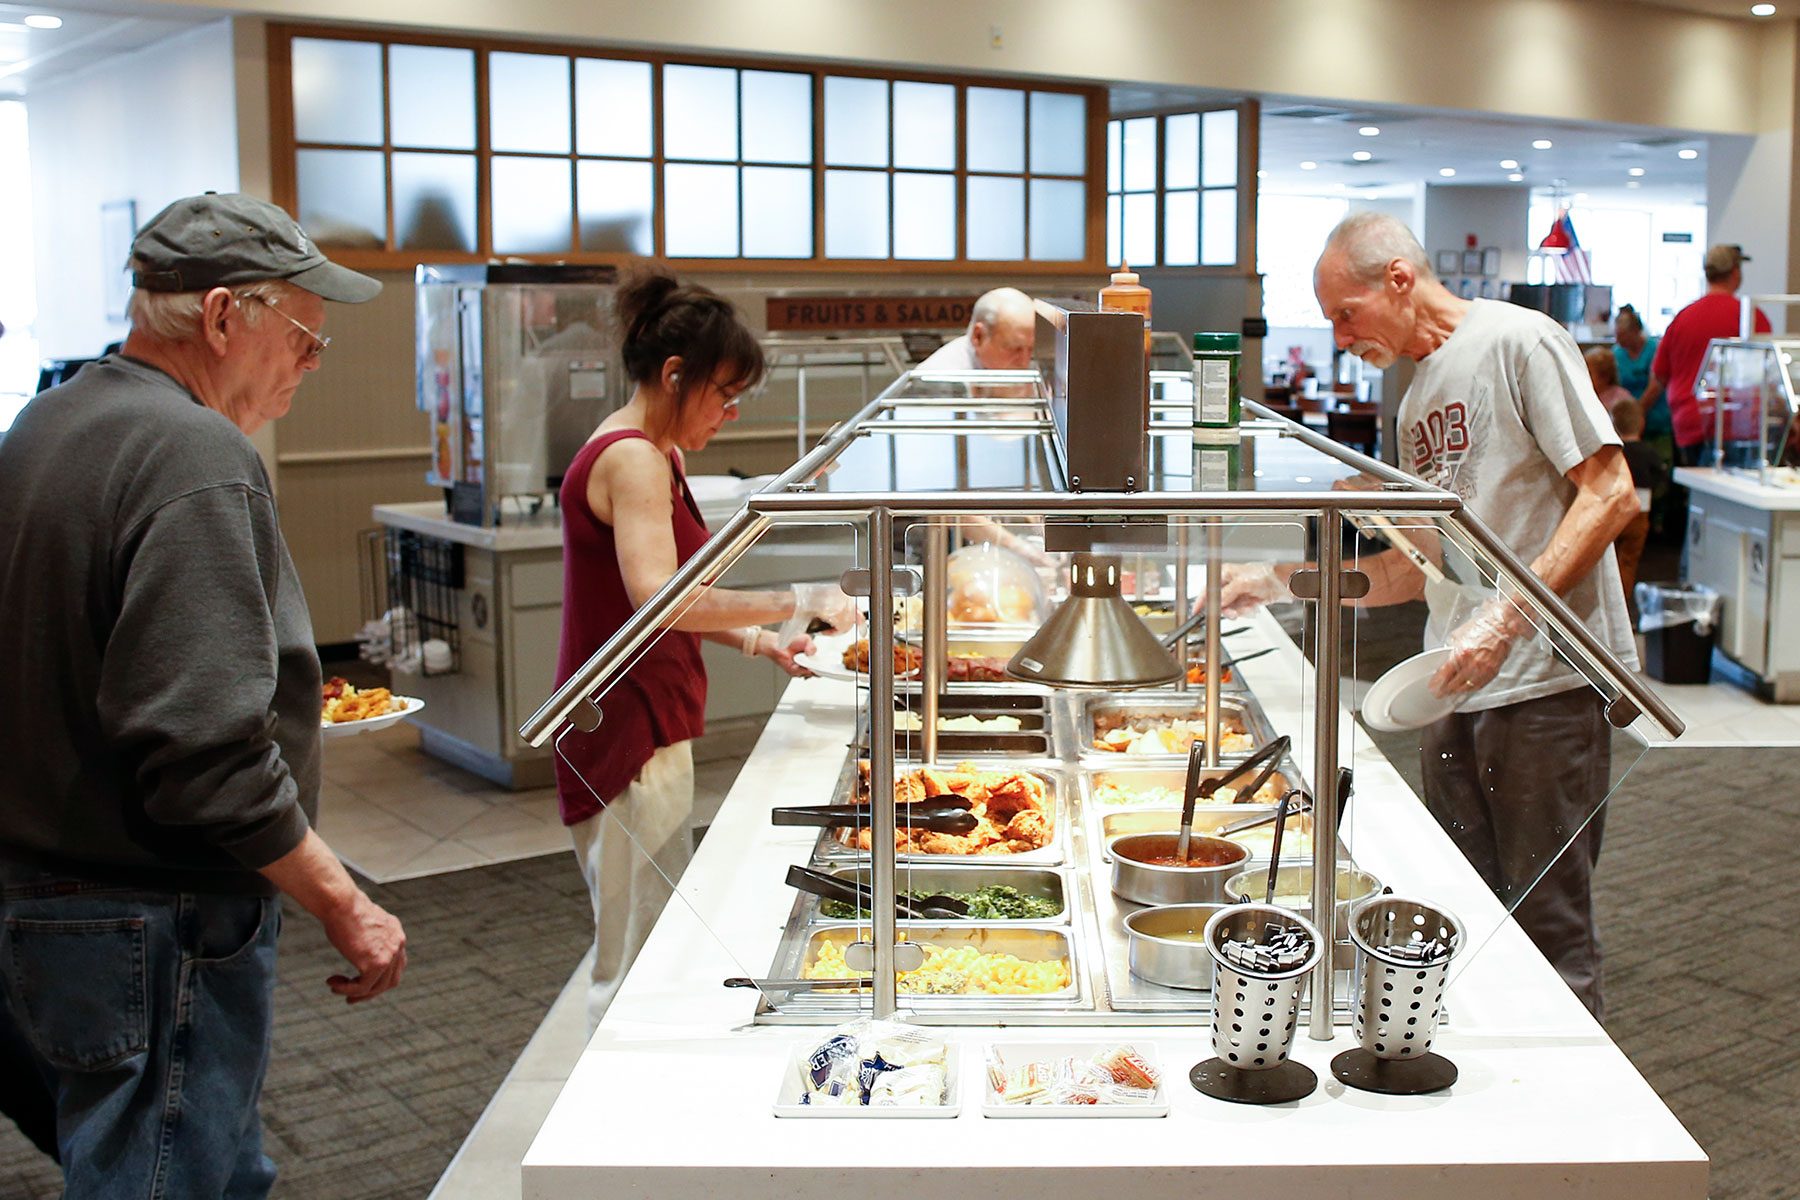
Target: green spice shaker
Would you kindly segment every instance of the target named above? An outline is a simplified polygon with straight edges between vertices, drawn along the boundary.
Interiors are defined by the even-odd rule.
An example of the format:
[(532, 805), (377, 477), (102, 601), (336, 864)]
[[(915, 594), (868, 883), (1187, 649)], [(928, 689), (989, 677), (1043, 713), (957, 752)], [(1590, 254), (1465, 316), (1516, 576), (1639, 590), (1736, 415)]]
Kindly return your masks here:
[(1193, 370), (1194, 425), (1206, 428), (1234, 428), (1240, 423), (1241, 406), (1239, 381), (1241, 356), (1240, 335), (1236, 333), (1205, 332), (1193, 334), (1194, 365)]

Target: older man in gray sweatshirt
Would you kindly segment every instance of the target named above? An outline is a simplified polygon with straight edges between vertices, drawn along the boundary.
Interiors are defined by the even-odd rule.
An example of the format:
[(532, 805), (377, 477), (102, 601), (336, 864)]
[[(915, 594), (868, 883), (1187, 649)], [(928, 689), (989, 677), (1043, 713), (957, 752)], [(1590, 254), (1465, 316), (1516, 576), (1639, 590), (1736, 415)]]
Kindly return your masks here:
[(366, 302), (381, 285), (328, 261), (282, 209), (248, 196), (207, 194), (171, 204), (136, 236), (131, 332), (122, 350), (31, 401), (0, 448), (0, 661), (8, 665), (0, 717), (0, 1067), (16, 1121), (63, 1164), (68, 1196), (258, 1197), (270, 1189), (275, 1167), (262, 1152), (258, 1099), (268, 1060), (280, 891), (316, 917), (351, 969), (327, 985), (355, 1003), (397, 984), (407, 959), (401, 924), (362, 893), (312, 827), (319, 784), (321, 676), (306, 604), (278, 525), (269, 479), (248, 435), (281, 416), (324, 349), (325, 301)]

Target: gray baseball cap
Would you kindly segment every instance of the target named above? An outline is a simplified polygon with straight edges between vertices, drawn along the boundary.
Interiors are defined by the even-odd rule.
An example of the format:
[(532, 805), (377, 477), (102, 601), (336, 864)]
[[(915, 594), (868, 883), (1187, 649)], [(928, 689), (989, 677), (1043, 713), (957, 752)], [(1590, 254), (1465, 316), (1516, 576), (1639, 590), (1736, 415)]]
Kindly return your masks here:
[(1716, 281), (1727, 277), (1743, 263), (1751, 261), (1750, 256), (1744, 253), (1741, 246), (1737, 244), (1715, 244), (1709, 248), (1704, 259), (1704, 272), (1708, 280)]
[(288, 213), (272, 203), (242, 193), (207, 193), (175, 201), (152, 218), (137, 234), (131, 248), (134, 286), (148, 291), (188, 292), (275, 279), (283, 280), (330, 301), (358, 303), (373, 299), (383, 287), (379, 281), (329, 261)]

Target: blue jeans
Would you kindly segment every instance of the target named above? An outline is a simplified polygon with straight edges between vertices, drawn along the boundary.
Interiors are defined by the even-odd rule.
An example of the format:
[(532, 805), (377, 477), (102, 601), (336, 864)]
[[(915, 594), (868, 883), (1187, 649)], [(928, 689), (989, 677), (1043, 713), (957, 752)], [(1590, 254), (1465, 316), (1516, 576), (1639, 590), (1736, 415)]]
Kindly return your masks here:
[(16, 880), (0, 889), (0, 1063), (27, 1068), (4, 1088), (22, 1128), (50, 1126), (65, 1176), (65, 1200), (124, 1196), (175, 1200), (266, 1197), (276, 1170), (262, 1151), (259, 1097), (268, 1062), (280, 907), (277, 899), (131, 891), (87, 883)]

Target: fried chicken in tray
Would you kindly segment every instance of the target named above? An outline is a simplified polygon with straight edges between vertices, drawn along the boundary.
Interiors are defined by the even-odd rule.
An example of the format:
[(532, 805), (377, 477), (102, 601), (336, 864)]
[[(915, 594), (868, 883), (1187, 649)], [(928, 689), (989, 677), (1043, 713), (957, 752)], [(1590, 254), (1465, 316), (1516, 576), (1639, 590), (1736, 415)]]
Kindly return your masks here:
[[(945, 676), (946, 682), (1002, 682), (1007, 679), (1005, 668), (1009, 660), (1007, 656), (984, 655), (960, 651), (951, 653), (946, 658)], [(896, 643), (893, 648), (895, 675), (904, 676), (916, 673), (922, 665), (922, 653), (915, 647), (905, 643)], [(867, 674), (870, 658), (868, 639), (859, 639), (844, 650), (842, 660), (846, 670)]]
[[(1029, 772), (1012, 770), (985, 771), (966, 761), (952, 768), (924, 767), (902, 774), (895, 782), (895, 803), (909, 803), (951, 793), (967, 799), (980, 822), (973, 832), (962, 836), (903, 827), (896, 832), (896, 852), (941, 855), (1000, 855), (1026, 852), (1048, 846), (1054, 835), (1054, 814), (1043, 779)], [(836, 831), (841, 841), (862, 851), (872, 846), (872, 830), (866, 827)], [(870, 771), (868, 761), (860, 761), (855, 803), (868, 804)]]

